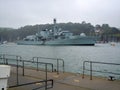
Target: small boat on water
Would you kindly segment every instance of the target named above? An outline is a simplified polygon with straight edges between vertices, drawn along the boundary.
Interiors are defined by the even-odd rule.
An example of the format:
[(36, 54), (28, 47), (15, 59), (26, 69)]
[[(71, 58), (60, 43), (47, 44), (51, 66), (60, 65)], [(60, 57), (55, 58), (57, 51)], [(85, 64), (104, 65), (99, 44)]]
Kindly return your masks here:
[(48, 29), (40, 31), (41, 32), (36, 33), (36, 35), (32, 35), (28, 36), (22, 40), (21, 41), (17, 41), (17, 44), (20, 45), (61, 45), (59, 46), (64, 45), (79, 45), (77, 46), (82, 45), (86, 45), (91, 46), (95, 45), (96, 39), (94, 36), (86, 36), (85, 33), (81, 33), (80, 35), (72, 35), (74, 34), (68, 31), (62, 30), (57, 28), (56, 21), (56, 19), (54, 19), (54, 23), (53, 30), (48, 30)]
[(110, 44), (111, 46), (115, 46), (117, 44), (115, 42), (111, 42)]

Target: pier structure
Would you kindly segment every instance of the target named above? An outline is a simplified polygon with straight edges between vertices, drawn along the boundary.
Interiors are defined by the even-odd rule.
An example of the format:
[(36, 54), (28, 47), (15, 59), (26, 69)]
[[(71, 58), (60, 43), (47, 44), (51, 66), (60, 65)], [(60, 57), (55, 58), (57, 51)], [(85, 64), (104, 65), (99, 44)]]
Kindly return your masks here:
[[(54, 68), (57, 68), (53, 63), (45, 62), (41, 62), (39, 61), (43, 58), (36, 58), (35, 56), (35, 59), (28, 60), (24, 60), (19, 58), (18, 60), (14, 59), (6, 58), (1, 55), (0, 56), (0, 64), (4, 64), (11, 65), (11, 70), (10, 77), (8, 80), (8, 90), (48, 90), (46, 89), (55, 90), (119, 90), (120, 88), (120, 81), (118, 80), (111, 81), (113, 80), (108, 80), (108, 78), (98, 77), (93, 75), (93, 72), (92, 75), (92, 79), (93, 80), (89, 79), (90, 75), (85, 75), (85, 72), (84, 75), (84, 80), (83, 77), (82, 79), (83, 75), (82, 73), (74, 73), (64, 72), (63, 73), (62, 68), (60, 72), (59, 66), (56, 70), (59, 70), (59, 73), (58, 73), (55, 71), (54, 72)], [(16, 63), (12, 64), (9, 62), (13, 60)], [(42, 65), (45, 67), (41, 69), (40, 66), (40, 65)], [(55, 64), (59, 65), (60, 61), (58, 64), (56, 62)], [(39, 63), (37, 67), (37, 64), (38, 62), (39, 62), (41, 63)], [(36, 65), (34, 68), (32, 65)], [(93, 68), (91, 64), (90, 65), (92, 68), (93, 71)], [(103, 62), (106, 64), (108, 63)], [(86, 60), (85, 62), (87, 63)], [(63, 66), (62, 63), (61, 65)], [(53, 65), (53, 70), (52, 68)], [(37, 59), (39, 60), (37, 61)], [(84, 62), (83, 63), (84, 65)], [(31, 63), (31, 66), (30, 64)], [(83, 69), (84, 71), (84, 68)]]

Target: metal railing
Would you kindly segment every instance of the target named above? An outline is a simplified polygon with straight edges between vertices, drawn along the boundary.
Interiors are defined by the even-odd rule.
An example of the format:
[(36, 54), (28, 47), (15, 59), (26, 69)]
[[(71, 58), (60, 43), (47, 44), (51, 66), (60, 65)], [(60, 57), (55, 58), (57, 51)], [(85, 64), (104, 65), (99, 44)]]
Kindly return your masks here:
[[(18, 56), (16, 56), (17, 58), (16, 59), (12, 59), (12, 58), (6, 58), (4, 55), (3, 56), (2, 55), (0, 56), (0, 60), (2, 60), (3, 61), (3, 63), (2, 62), (0, 62), (1, 64), (12, 65), (16, 66), (16, 72), (17, 74), (16, 74), (17, 76), (16, 76), (16, 81), (18, 81), (16, 82), (16, 85), (13, 86), (10, 86), (10, 87), (17, 87), (17, 86), (29, 85), (29, 84), (32, 84), (36, 82), (26, 83), (26, 84), (19, 84), (19, 77), (18, 77), (18, 72), (19, 70), (17, 69), (20, 67), (22, 68), (22, 74), (24, 76), (25, 75), (25, 65), (24, 65), (25, 62), (30, 62), (30, 63), (37, 63), (37, 65), (42, 64), (45, 66), (45, 80), (43, 80), (45, 82), (45, 90), (49, 89), (47, 88), (47, 81), (50, 81), (47, 79), (48, 65), (51, 65), (52, 68), (52, 71), (53, 71), (53, 64), (52, 63), (45, 63), (45, 62), (35, 62), (35, 61), (34, 62), (33, 61), (23, 60), (24, 59), (18, 58)], [(9, 64), (12, 61), (16, 62), (16, 64)], [(20, 65), (19, 62), (22, 62), (22, 64)], [(53, 87), (53, 81), (52, 81), (52, 85), (51, 85)], [(12, 56), (15, 56), (15, 55), (12, 55)], [(39, 81), (42, 82), (42, 81)], [(10, 55), (11, 56), (11, 55)], [(2, 57), (1, 56), (2, 56)]]
[[(62, 68), (63, 74), (65, 70), (64, 67), (64, 60), (62, 59), (56, 58), (52, 58), (40, 57), (33, 57), (32, 60), (35, 61), (36, 59), (37, 62), (41, 60), (42, 59), (52, 60), (56, 61), (57, 70), (57, 74), (59, 74), (59, 70), (60, 66), (59, 63), (62, 62)], [(38, 69), (38, 64), (37, 67)]]
[[(52, 60), (56, 61), (56, 65), (57, 69), (54, 70), (58, 73), (56, 74), (59, 74), (60, 69), (59, 71), (60, 67), (60, 62), (62, 62), (62, 72), (64, 73), (65, 70), (64, 65), (64, 60), (59, 58), (54, 58), (40, 57), (33, 57), (32, 60), (33, 63), (36, 63), (36, 67), (38, 68), (36, 68), (38, 72), (39, 68), (39, 64), (41, 64), (37, 62), (40, 62), (42, 60), (40, 59), (47, 59), (48, 61), (46, 63), (50, 61), (48, 60)], [(5, 62), (2, 63), (7, 63), (7, 60), (9, 59), (13, 60), (12, 59), (20, 60), (23, 58), (21, 56), (17, 55), (4, 54), (0, 54), (0, 58)], [(53, 64), (50, 62), (52, 65), (52, 73), (53, 71)], [(44, 62), (46, 61), (43, 61), (40, 63)], [(30, 60), (29, 60), (30, 62), (32, 61)], [(6, 57), (6, 61), (5, 59)], [(12, 58), (11, 59), (11, 57), (12, 57)]]
[[(4, 59), (6, 58), (12, 59), (21, 60), (23, 58), (21, 56), (17, 55), (5, 54), (0, 54), (0, 58), (5, 62), (2, 63), (6, 64), (8, 62)], [(13, 58), (11, 58), (11, 57), (12, 57)]]
[[(82, 78), (84, 78), (84, 76), (85, 70), (90, 71), (90, 80), (92, 80), (93, 73), (91, 72), (96, 72), (107, 73), (111, 74), (120, 75), (120, 73), (109, 72), (105, 72), (97, 70), (93, 70), (93, 64), (100, 64), (113, 65), (120, 65), (120, 64), (114, 63), (101, 62), (93, 61), (84, 61), (83, 64), (83, 73)], [(85, 67), (85, 63), (89, 63), (90, 65), (90, 69), (86, 69)]]
[[(41, 80), (39, 81), (26, 83), (17, 85), (7, 87), (10, 88), (12, 88), (17, 87), (29, 85), (40, 83), (52, 82), (50, 83), (52, 84), (48, 84), (50, 85), (49, 88), (47, 84), (47, 88), (46, 86), (47, 89), (53, 88), (53, 79), (48, 79), (50, 80), (45, 81), (47, 80)], [(45, 86), (41, 86), (33, 89), (31, 90), (36, 90), (44, 87)], [(45, 90), (46, 90), (46, 89), (45, 88)]]

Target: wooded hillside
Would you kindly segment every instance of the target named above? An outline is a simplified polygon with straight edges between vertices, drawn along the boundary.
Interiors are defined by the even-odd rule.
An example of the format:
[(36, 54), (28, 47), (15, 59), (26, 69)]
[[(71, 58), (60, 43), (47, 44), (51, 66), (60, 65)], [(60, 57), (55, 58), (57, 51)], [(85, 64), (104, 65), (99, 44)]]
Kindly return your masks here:
[[(116, 41), (116, 42), (120, 41), (120, 30), (115, 27), (111, 27), (107, 24), (98, 25), (94, 26), (90, 23), (86, 23), (84, 20), (82, 23), (71, 23), (73, 22), (65, 23), (59, 23), (58, 22), (57, 27), (62, 29), (63, 30), (67, 30), (74, 33), (75, 34), (85, 33), (86, 35), (90, 35), (95, 36), (95, 35), (99, 36), (101, 41)], [(19, 29), (5, 28), (0, 28), (0, 41), (11, 41), (9, 42), (16, 41), (18, 39), (22, 39), (26, 37), (27, 35), (31, 35), (35, 34), (41, 30), (46, 29), (51, 30), (49, 29), (53, 29), (53, 24), (41, 24), (39, 25), (28, 25), (23, 27), (17, 28)]]

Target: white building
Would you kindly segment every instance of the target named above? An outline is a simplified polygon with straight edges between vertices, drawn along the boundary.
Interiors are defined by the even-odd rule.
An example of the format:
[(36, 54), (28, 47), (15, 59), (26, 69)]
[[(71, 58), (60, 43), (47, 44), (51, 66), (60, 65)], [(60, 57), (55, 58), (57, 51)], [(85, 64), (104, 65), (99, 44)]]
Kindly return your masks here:
[(7, 90), (7, 84), (8, 78), (10, 75), (10, 66), (6, 65), (0, 65), (0, 90)]

